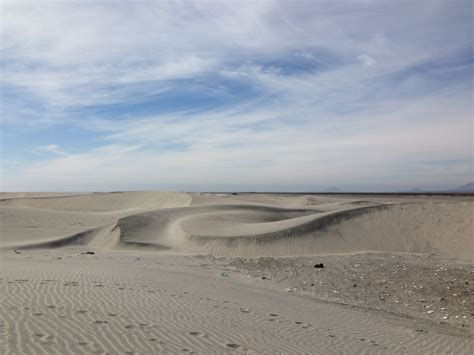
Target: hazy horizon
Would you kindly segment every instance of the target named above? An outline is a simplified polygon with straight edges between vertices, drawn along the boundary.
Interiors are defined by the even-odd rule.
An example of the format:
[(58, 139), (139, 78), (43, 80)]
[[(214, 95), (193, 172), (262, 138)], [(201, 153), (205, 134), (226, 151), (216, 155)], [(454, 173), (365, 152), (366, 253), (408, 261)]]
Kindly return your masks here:
[(472, 6), (471, 1), (357, 1), (266, 1), (206, 2), (202, 1), (96, 2), (49, 2), (5, 1), (1, 2), (1, 191), (102, 191), (125, 190), (232, 191), (323, 191), (333, 186), (345, 191), (451, 190), (474, 181), (472, 82), (473, 49)]

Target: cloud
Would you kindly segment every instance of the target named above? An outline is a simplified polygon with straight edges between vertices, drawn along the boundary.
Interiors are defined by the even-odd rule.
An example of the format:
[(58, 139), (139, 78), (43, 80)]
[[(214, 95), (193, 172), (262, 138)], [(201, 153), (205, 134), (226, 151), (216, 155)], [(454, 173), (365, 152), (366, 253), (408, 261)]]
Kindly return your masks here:
[(35, 149), (34, 152), (38, 154), (53, 154), (58, 155), (65, 156), (68, 154), (67, 153), (63, 151), (59, 145), (55, 144), (47, 144), (49, 145), (40, 146)]
[[(264, 115), (234, 113), (232, 118), (227, 117), (231, 112), (216, 112), (213, 116), (173, 117), (168, 118), (146, 117), (125, 122), (105, 138), (109, 143), (84, 152), (35, 163), (24, 169), (21, 174), (5, 179), (5, 187), (17, 186), (25, 190), (37, 188), (45, 190), (61, 171), (69, 171), (61, 180), (63, 189), (78, 190), (143, 189), (156, 188), (178, 190), (206, 190), (210, 185), (216, 190), (284, 190), (301, 191), (325, 187), (329, 180), (338, 186), (361, 189), (392, 189), (413, 184), (441, 189), (446, 183), (454, 186), (469, 178), (472, 167), (469, 150), (472, 144), (470, 135), (469, 112), (446, 103), (453, 99), (437, 97), (437, 100), (417, 101), (398, 112), (391, 111), (365, 118), (361, 115), (356, 126), (348, 127), (346, 122), (335, 117), (322, 123), (308, 122), (302, 127), (283, 123), (266, 125)], [(452, 121), (446, 121), (444, 117), (458, 117)], [(403, 119), (396, 119), (402, 113)]]
[(370, 56), (365, 54), (361, 55), (359, 55), (358, 58), (362, 64), (364, 64), (366, 66), (371, 66), (375, 64), (376, 64), (376, 60)]
[[(367, 5), (364, 13), (360, 12), (357, 5), (347, 2), (332, 5), (300, 2), (291, 6), (283, 2), (246, 2), (237, 5), (232, 2), (210, 3), (198, 1), (185, 4), (170, 1), (149, 4), (123, 3), (111, 10), (109, 2), (94, 3), (84, 2), (39, 4), (31, 2), (7, 3), (3, 4), (4, 22), (1, 27), (4, 45), (3, 58), (3, 85), (10, 90), (38, 98), (47, 106), (67, 108), (129, 101), (153, 91), (164, 92), (175, 86), (168, 81), (194, 78), (224, 69), (232, 69), (241, 62), (285, 56), (289, 52), (296, 52), (307, 59), (315, 58), (331, 68), (334, 57), (343, 62), (350, 59), (351, 53), (366, 53), (356, 55), (366, 65), (372, 64), (376, 56), (383, 62), (386, 70), (395, 70), (430, 58), (469, 44), (468, 36), (459, 35), (462, 29), (469, 29), (464, 21), (455, 22), (460, 15), (452, 10), (444, 11), (447, 3), (435, 2), (430, 6), (431, 12), (425, 17), (423, 5), (400, 6), (400, 11), (388, 5)], [(436, 34), (444, 43), (441, 47), (434, 41), (430, 29), (435, 26), (443, 26), (444, 31)], [(410, 41), (405, 41), (403, 27), (415, 28)], [(401, 16), (409, 10), (412, 16)], [(330, 58), (325, 58), (327, 52), (332, 53)]]
[[(275, 188), (289, 189), (293, 183), (304, 189), (336, 185), (357, 186), (389, 186), (463, 183), (472, 165), (472, 107), (470, 103), (472, 60), (468, 1), (396, 2), (305, 2), (205, 2), (201, 1), (119, 2), (41, 2), (3, 2), (2, 45), (2, 130), (12, 143), (4, 145), (10, 161), (18, 162), (15, 169), (6, 168), (12, 164), (2, 163), (4, 185), (10, 189), (62, 189), (149, 188), (198, 189), (263, 188), (271, 176)], [(50, 184), (58, 176), (62, 177), (54, 186)], [(64, 177), (63, 170), (75, 172)]]

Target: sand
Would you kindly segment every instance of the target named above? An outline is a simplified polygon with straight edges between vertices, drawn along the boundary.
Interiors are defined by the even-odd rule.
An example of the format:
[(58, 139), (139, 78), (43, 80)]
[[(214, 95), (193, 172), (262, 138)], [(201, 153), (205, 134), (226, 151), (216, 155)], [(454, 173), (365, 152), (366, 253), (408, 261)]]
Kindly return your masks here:
[[(208, 194), (164, 192), (117, 192), (85, 194), (9, 193), (0, 194), (0, 308), (0, 352), (8, 354), (123, 353), (312, 353), (472, 353), (474, 349), (473, 316), (474, 233), (473, 229), (474, 203), (472, 196), (447, 197), (243, 194)], [(315, 263), (323, 263), (324, 268), (314, 269)]]

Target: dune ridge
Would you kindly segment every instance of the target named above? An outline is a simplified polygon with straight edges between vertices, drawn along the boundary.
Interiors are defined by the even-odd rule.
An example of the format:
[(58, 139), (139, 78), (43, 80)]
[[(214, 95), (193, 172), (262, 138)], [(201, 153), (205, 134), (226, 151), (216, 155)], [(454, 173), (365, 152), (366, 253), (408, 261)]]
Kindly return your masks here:
[[(160, 192), (127, 192), (117, 193), (7, 199), (0, 200), (0, 210), (3, 216), (13, 209), (15, 213), (38, 220), (44, 218), (43, 225), (56, 217), (82, 218), (81, 226), (61, 235), (51, 237), (48, 230), (39, 231), (35, 238), (20, 238), (18, 243), (2, 241), (2, 249), (58, 247), (73, 245), (86, 245), (92, 248), (105, 249), (127, 249), (142, 248), (171, 253), (200, 254), (210, 254), (222, 256), (263, 256), (308, 255), (376, 251), (434, 253), (471, 261), (474, 254), (472, 217), (474, 210), (472, 203), (427, 202), (396, 203), (392, 202), (313, 200), (303, 197), (292, 198), (288, 205), (283, 204), (284, 197), (253, 196), (248, 202), (242, 197)], [(307, 201), (312, 204), (298, 205), (294, 203)]]
[[(373, 251), (433, 253), (449, 256), (465, 260), (472, 260), (474, 252), (472, 217), (472, 207), (446, 204), (421, 205), (417, 204), (388, 204), (352, 208), (312, 215), (273, 223), (280, 225), (281, 229), (252, 234), (228, 236), (190, 234), (182, 248), (184, 252), (239, 256), (260, 256), (307, 255), (347, 253)], [(457, 215), (454, 219), (451, 215)]]
[(0, 195), (0, 332), (0, 354), (174, 353), (377, 353), (472, 353), (472, 290), (473, 226), (473, 201), (465, 197), (421, 198), (255, 194), (226, 194), (147, 192), (66, 194), (28, 193)]
[(172, 192), (160, 192), (139, 191), (135, 192), (119, 192), (78, 194), (70, 195), (46, 195), (42, 196), (32, 195), (34, 197), (19, 195), (24, 197), (11, 197), (0, 199), (0, 206), (23, 207), (64, 211), (89, 212), (106, 212), (147, 209), (151, 209), (182, 206), (188, 206), (192, 201), (192, 196), (186, 193)]

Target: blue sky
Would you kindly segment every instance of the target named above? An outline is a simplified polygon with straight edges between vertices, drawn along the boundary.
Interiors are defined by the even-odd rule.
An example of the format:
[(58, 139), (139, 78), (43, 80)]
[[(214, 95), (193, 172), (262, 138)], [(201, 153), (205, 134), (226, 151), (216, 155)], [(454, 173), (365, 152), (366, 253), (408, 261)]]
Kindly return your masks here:
[(473, 116), (472, 97), (473, 37), (471, 1), (441, 1), (161, 1), (6, 1), (1, 2), (1, 190), (85, 191), (161, 189), (165, 190), (246, 191), (318, 191), (334, 185), (344, 190), (392, 191), (415, 188), (438, 189), (453, 187), (473, 181)]

